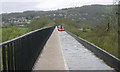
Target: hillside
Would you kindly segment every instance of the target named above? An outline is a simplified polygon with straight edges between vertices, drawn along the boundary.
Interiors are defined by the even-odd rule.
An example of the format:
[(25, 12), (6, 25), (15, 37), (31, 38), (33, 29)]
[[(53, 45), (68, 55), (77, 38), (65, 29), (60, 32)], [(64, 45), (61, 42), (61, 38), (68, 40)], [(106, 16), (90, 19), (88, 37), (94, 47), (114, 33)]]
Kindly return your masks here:
[[(6, 14), (2, 14), (2, 19), (4, 23), (3, 22), (3, 26), (6, 25), (10, 25), (10, 23), (13, 23), (17, 21), (22, 19), (26, 20), (26, 23), (31, 21), (32, 19), (41, 18), (50, 18), (50, 19), (55, 21), (55, 20), (59, 19), (64, 18), (74, 21), (78, 24), (82, 24), (91, 25), (101, 24), (101, 22), (105, 22), (104, 20), (106, 19), (102, 16), (108, 16), (111, 9), (115, 7), (116, 6), (108, 5), (89, 5), (87, 6), (78, 7), (72, 8), (68, 8), (52, 11), (27, 11), (19, 13), (12, 13)], [(113, 12), (117, 10), (112, 10), (113, 14), (114, 13), (116, 12)], [(19, 23), (14, 23), (17, 24)], [(6, 24), (7, 23), (9, 24)]]

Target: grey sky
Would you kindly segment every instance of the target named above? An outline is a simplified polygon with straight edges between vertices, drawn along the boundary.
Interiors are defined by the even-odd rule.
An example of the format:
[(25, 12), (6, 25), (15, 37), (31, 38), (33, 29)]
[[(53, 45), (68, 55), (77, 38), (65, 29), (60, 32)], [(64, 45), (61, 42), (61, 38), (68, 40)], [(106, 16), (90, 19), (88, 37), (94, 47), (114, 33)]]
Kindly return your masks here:
[(38, 4), (37, 2), (3, 2), (2, 5), (2, 12), (20, 12), (28, 10), (37, 10), (39, 9), (34, 6)]
[(43, 11), (54, 10), (64, 8), (75, 7), (79, 7), (85, 5), (97, 4), (101, 4), (105, 5), (114, 4), (112, 3), (116, 0), (112, 1), (114, 0), (3, 0), (1, 1), (2, 5), (2, 13), (11, 12), (20, 12), (28, 10), (45, 10)]

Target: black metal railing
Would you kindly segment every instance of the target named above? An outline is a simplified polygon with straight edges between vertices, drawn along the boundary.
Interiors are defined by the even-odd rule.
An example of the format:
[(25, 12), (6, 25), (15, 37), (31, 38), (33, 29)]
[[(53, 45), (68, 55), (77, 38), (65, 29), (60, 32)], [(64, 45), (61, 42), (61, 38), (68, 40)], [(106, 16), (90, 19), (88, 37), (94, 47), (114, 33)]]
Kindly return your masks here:
[(8, 70), (6, 71), (11, 70), (32, 70), (32, 68), (36, 60), (43, 48), (46, 42), (52, 33), (55, 27), (55, 26), (47, 28), (36, 30), (31, 32), (16, 38), (5, 42), (0, 44), (0, 46), (2, 49), (2, 70), (4, 71)]

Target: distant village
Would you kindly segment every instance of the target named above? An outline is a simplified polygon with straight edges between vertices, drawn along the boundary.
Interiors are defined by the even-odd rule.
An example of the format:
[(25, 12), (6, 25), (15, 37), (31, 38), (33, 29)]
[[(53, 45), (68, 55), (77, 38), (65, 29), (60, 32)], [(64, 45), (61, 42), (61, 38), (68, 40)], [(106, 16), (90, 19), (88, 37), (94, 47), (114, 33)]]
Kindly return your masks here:
[[(75, 20), (79, 20), (77, 21), (82, 20), (86, 20), (86, 18), (85, 17), (81, 17), (80, 18), (81, 14), (79, 14), (67, 13), (69, 14), (65, 13), (53, 13), (49, 14), (37, 16), (29, 17), (31, 16), (25, 17), (18, 17), (20, 18), (15, 17), (11, 17), (2, 21), (3, 28), (4, 27), (14, 25), (21, 26), (19, 27), (24, 27), (25, 25), (30, 24), (31, 20), (36, 19), (38, 19), (44, 17), (51, 18), (49, 19), (55, 20), (59, 18), (66, 18), (70, 19), (74, 21)], [(85, 14), (82, 14), (83, 15), (88, 15), (88, 13), (83, 13)], [(77, 15), (78, 17), (76, 17)]]
[(28, 17), (23, 17), (19, 18), (11, 17), (8, 19), (4, 21), (2, 21), (2, 27), (11, 26), (9, 25), (14, 25), (18, 26), (23, 27), (27, 24), (30, 24), (31, 20), (34, 19), (40, 18), (40, 16), (37, 16), (32, 18)]

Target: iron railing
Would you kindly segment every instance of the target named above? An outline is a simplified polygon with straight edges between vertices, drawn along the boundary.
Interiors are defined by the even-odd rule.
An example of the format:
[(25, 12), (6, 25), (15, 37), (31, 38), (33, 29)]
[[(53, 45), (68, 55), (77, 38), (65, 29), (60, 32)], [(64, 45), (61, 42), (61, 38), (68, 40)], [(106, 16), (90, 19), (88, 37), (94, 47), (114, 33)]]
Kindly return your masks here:
[(16, 38), (2, 43), (1, 42), (0, 46), (2, 49), (2, 71), (6, 71), (7, 69), (7, 71), (12, 70), (12, 71), (19, 70), (32, 70), (32, 68), (37, 58), (41, 52), (46, 42), (52, 33), (55, 27), (55, 26), (47, 28), (36, 30), (31, 32)]

